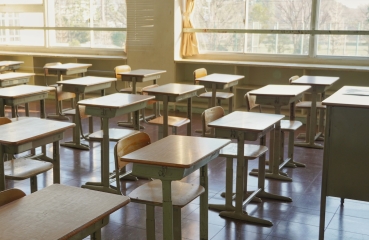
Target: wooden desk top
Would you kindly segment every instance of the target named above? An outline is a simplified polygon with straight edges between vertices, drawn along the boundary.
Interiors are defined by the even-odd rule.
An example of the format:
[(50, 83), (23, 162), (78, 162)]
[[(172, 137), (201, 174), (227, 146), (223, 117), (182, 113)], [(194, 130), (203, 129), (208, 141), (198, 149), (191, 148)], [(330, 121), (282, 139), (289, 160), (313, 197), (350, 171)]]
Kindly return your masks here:
[(23, 143), (32, 141), (56, 133), (61, 132), (67, 129), (74, 127), (76, 125), (73, 123), (63, 122), (57, 121), (38, 118), (21, 118), (21, 120), (6, 124), (0, 126), (0, 144), (11, 145), (18, 145)]
[(127, 72), (121, 72), (116, 74), (121, 75), (136, 77), (148, 77), (152, 75), (163, 74), (161, 73), (166, 73), (166, 70), (161, 70), (143, 69), (138, 69)]
[(156, 95), (154, 94), (169, 95), (177, 96), (193, 92), (198, 90), (204, 88), (204, 86), (197, 85), (183, 84), (174, 83), (171, 83), (163, 85), (156, 87), (150, 88), (144, 91), (147, 92), (149, 94)]
[(208, 126), (213, 127), (226, 129), (233, 130), (237, 130), (255, 132), (261, 132), (273, 125), (277, 122), (284, 118), (284, 115), (274, 114), (257, 113), (249, 112), (235, 111), (221, 118), (209, 123)]
[(0, 74), (0, 81), (4, 81), (5, 80), (21, 78), (26, 77), (30, 77), (36, 75), (33, 73), (28, 73), (12, 72), (8, 72), (10, 73)]
[(144, 95), (129, 94), (121, 93), (115, 93), (113, 94), (112, 94), (96, 98), (83, 100), (79, 101), (78, 104), (89, 106), (107, 108), (121, 108), (129, 106), (133, 104), (150, 100), (155, 98), (154, 96)]
[(296, 80), (291, 82), (291, 84), (295, 84), (310, 85), (314, 86), (315, 85), (329, 86), (339, 80), (339, 77), (335, 77), (317, 76), (310, 76), (304, 75)]
[(181, 168), (189, 168), (216, 151), (227, 145), (231, 141), (224, 139), (208, 138), (189, 136), (171, 135), (166, 137), (129, 154), (122, 156), (121, 159), (123, 161), (144, 164), (156, 165)]
[(21, 61), (0, 61), (0, 66), (9, 66), (22, 64), (25, 62)]
[(43, 67), (45, 68), (43, 69), (47, 69), (62, 70), (76, 69), (81, 68), (87, 68), (92, 66), (92, 64), (73, 63), (64, 63), (66, 64), (62, 64), (50, 66)]
[(84, 86), (88, 86), (97, 85), (103, 83), (116, 81), (117, 80), (116, 78), (98, 77), (91, 76), (87, 76), (85, 77), (77, 78), (69, 80), (60, 81), (56, 82), (59, 85), (73, 85)]
[(25, 96), (34, 94), (39, 93), (53, 91), (56, 89), (52, 87), (41, 86), (29, 85), (16, 85), (18, 86), (13, 86), (4, 88), (0, 88), (0, 98), (13, 98)]
[(263, 96), (277, 96), (294, 97), (310, 89), (312, 87), (308, 86), (304, 86), (284, 85), (268, 85), (263, 87), (249, 92), (250, 95)]
[(0, 207), (0, 225), (2, 230), (0, 232), (0, 239), (4, 240), (25, 239), (67, 239), (104, 218), (130, 202), (129, 197), (85, 189), (76, 187), (55, 184), (50, 186)]
[(334, 106), (348, 107), (369, 108), (369, 87), (346, 86), (345, 86), (344, 86), (336, 92), (322, 102), (323, 105)]
[(199, 78), (196, 79), (196, 81), (201, 81), (199, 82), (205, 81), (203, 82), (220, 83), (228, 83), (240, 80), (244, 78), (244, 76), (240, 75), (226, 74), (221, 74), (215, 73)]

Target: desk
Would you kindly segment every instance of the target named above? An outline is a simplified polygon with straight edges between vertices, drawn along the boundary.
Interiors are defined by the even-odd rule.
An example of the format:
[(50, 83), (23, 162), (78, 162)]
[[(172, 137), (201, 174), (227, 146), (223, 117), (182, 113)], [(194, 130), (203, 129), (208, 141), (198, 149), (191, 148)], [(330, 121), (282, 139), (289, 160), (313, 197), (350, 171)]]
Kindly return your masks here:
[[(88, 76), (86, 77), (78, 78), (70, 80), (60, 81), (57, 82), (58, 85), (62, 85), (62, 90), (66, 92), (72, 92), (76, 94), (76, 102), (78, 103), (80, 99), (80, 94), (88, 93), (89, 92), (96, 91), (100, 90), (103, 97), (105, 94), (105, 89), (111, 86), (112, 82), (116, 81), (116, 78), (96, 77)], [(81, 143), (80, 138), (80, 125), (81, 127), (80, 121), (81, 121), (78, 108), (77, 106), (76, 111), (75, 123), (76, 125), (73, 132), (73, 142), (68, 142), (62, 143), (61, 146), (69, 147), (74, 148), (85, 150), (89, 150), (89, 146)]]
[(306, 85), (311, 85), (310, 93), (311, 91), (311, 113), (310, 128), (306, 135), (306, 142), (295, 142), (295, 146), (314, 148), (322, 149), (323, 146), (314, 142), (315, 140), (316, 126), (317, 122), (316, 121), (317, 115), (316, 106), (318, 94), (325, 92), (329, 88), (340, 78), (338, 77), (313, 76), (307, 76), (305, 75), (296, 80), (291, 82), (291, 84)]
[(320, 232), (319, 239), (324, 239), (325, 214), (326, 206), (326, 196), (340, 197), (342, 205), (344, 198), (365, 201), (369, 202), (369, 190), (368, 172), (369, 164), (368, 160), (369, 152), (367, 141), (369, 133), (369, 127), (368, 123), (369, 113), (369, 87), (361, 87), (345, 86), (323, 101), (323, 105), (327, 106), (325, 135), (323, 163), (321, 199), (320, 218)]
[[(62, 81), (62, 76), (64, 75), (81, 74), (83, 78), (84, 77), (88, 67), (92, 66), (92, 64), (71, 63), (64, 63), (66, 64), (62, 64), (49, 66), (44, 67), (45, 73), (46, 74), (52, 74), (57, 75), (57, 82)], [(62, 110), (62, 106), (60, 109), (59, 107), (57, 93), (55, 97), (56, 101), (56, 113), (54, 114), (49, 114), (48, 117), (49, 118), (57, 119), (62, 120), (68, 120), (67, 116), (63, 116)]]
[[(206, 88), (211, 88), (212, 90), (211, 106), (213, 107), (216, 106), (216, 90), (219, 89), (225, 89), (229, 88), (229, 92), (233, 93), (233, 86), (237, 85), (239, 80), (243, 79), (245, 77), (240, 75), (226, 74), (221, 74), (215, 73), (200, 78), (194, 79), (197, 81)], [(233, 106), (233, 98), (230, 98), (229, 102), (229, 106), (228, 113), (232, 112)]]
[(30, 77), (36, 75), (33, 73), (22, 73), (16, 72), (18, 73), (12, 72), (4, 74), (0, 74), (0, 87), (6, 87), (10, 86), (17, 85), (25, 84), (29, 82)]
[[(40, 112), (41, 118), (45, 118), (45, 100), (48, 96), (48, 92), (55, 89), (51, 87), (40, 86), (28, 85), (19, 85), (5, 88), (0, 88), (0, 117), (5, 117), (5, 110), (3, 106), (8, 105), (12, 106), (12, 118), (16, 117), (15, 106), (22, 104), (28, 103), (34, 101), (40, 101)], [(25, 115), (29, 116), (29, 112), (27, 110)]]
[(208, 193), (207, 164), (219, 155), (219, 150), (230, 142), (230, 140), (209, 138), (187, 136), (171, 135), (131, 153), (121, 157), (121, 161), (132, 162), (133, 166), (132, 170), (133, 174), (138, 176), (159, 179), (162, 181), (163, 195), (163, 228), (164, 240), (173, 239), (173, 208), (171, 198), (171, 181), (180, 180), (197, 170), (201, 168), (200, 173), (200, 184), (205, 188), (205, 192), (200, 197), (200, 239), (208, 239)]
[(0, 61), (0, 72), (7, 71), (11, 71), (15, 72), (15, 70), (20, 68), (20, 64), (22, 64), (25, 62), (21, 61)]
[(134, 126), (136, 130), (139, 130), (139, 110), (146, 107), (148, 101), (154, 99), (154, 96), (142, 95), (127, 94), (121, 93), (115, 93), (109, 95), (97, 98), (92, 99), (88, 99), (79, 101), (79, 104), (86, 106), (86, 114), (102, 118), (103, 132), (103, 139), (101, 149), (102, 153), (101, 166), (102, 169), (101, 174), (101, 182), (97, 183), (89, 182), (82, 186), (83, 187), (95, 190), (104, 191), (113, 193), (117, 193), (115, 189), (110, 188), (109, 183), (109, 119), (118, 116), (120, 116), (127, 113), (134, 112), (135, 118)]
[(164, 70), (160, 70), (142, 69), (138, 69), (128, 72), (124, 72), (118, 73), (120, 72), (116, 73), (121, 76), (122, 81), (127, 81), (132, 82), (132, 93), (135, 94), (137, 93), (136, 86), (137, 88), (136, 83), (139, 82), (153, 81), (153, 84), (156, 84), (158, 79), (160, 78), (162, 73), (166, 73), (166, 71)]
[[(275, 114), (281, 114), (281, 107), (285, 105), (290, 105), (290, 119), (292, 122), (295, 118), (294, 105), (296, 101), (302, 98), (303, 93), (310, 89), (310, 86), (304, 86), (282, 85), (269, 85), (249, 92), (250, 95), (256, 96), (256, 104), (270, 105), (274, 106)], [(270, 178), (292, 181), (292, 179), (287, 176), (281, 175), (279, 169), (284, 166), (288, 163), (290, 159), (288, 159), (280, 165), (279, 159), (281, 155), (280, 152), (280, 140), (281, 136), (275, 132), (272, 131), (270, 139), (270, 146), (274, 146), (269, 149), (270, 155), (272, 160), (270, 165), (272, 169), (271, 173), (267, 173), (265, 177)], [(294, 162), (293, 164), (296, 166), (295, 164), (301, 166), (301, 164)], [(276, 125), (280, 125), (279, 121)], [(280, 126), (276, 126), (276, 128), (280, 128)]]
[(187, 118), (191, 121), (187, 126), (187, 135), (190, 136), (192, 131), (191, 127), (192, 123), (192, 97), (196, 96), (198, 90), (204, 88), (203, 86), (172, 83), (171, 83), (157, 87), (154, 87), (147, 90), (145, 92), (156, 97), (156, 100), (163, 101), (163, 137), (168, 136), (168, 102), (176, 102), (187, 99)]
[[(245, 212), (243, 210), (243, 206), (249, 202), (255, 196), (263, 198), (268, 198), (286, 201), (292, 201), (291, 198), (277, 195), (265, 192), (265, 154), (259, 158), (259, 166), (258, 189), (246, 199), (244, 195), (247, 189), (247, 164), (244, 159), (244, 140), (255, 141), (262, 137), (262, 144), (265, 145), (265, 135), (273, 129), (275, 128), (276, 133), (280, 132), (279, 121), (285, 116), (283, 115), (246, 112), (235, 111), (227, 115), (208, 124), (209, 127), (215, 128), (215, 136), (219, 138), (224, 138), (237, 139), (238, 148), (237, 157), (236, 199), (236, 206), (216, 205), (212, 205), (212, 208), (221, 210), (220, 216), (232, 218), (256, 223), (260, 223), (268, 225), (273, 225), (270, 221), (250, 216)], [(232, 189), (226, 189), (226, 196), (231, 196)], [(275, 153), (273, 157), (277, 157)]]
[[(153, 81), (153, 84), (157, 84), (157, 80), (160, 79), (162, 73), (166, 73), (166, 71), (164, 70), (141, 69), (136, 69), (128, 72), (118, 72), (117, 75), (121, 75), (121, 80), (124, 81), (132, 82), (132, 94), (137, 94), (137, 82), (140, 82)], [(121, 126), (131, 127), (131, 116), (129, 116), (128, 123), (120, 122), (117, 124)], [(160, 115), (158, 105), (157, 107), (155, 102), (154, 111), (155, 111), (154, 116), (157, 117)]]
[[(75, 126), (75, 123), (68, 123), (36, 118), (24, 118), (21, 120), (12, 122), (4, 125), (0, 125), (0, 156), (3, 156), (4, 153), (13, 154), (21, 153), (49, 143), (53, 143), (53, 158), (46, 157), (45, 152), (39, 158), (45, 161), (53, 162), (53, 183), (60, 183), (60, 165), (59, 144), (59, 140), (63, 139), (64, 135), (64, 131)], [(4, 164), (0, 164), (0, 190), (4, 190), (5, 188)]]
[(1, 228), (0, 235), (0, 239), (4, 240), (25, 239), (83, 239), (91, 234), (92, 239), (101, 239), (101, 228), (109, 223), (109, 215), (115, 211), (129, 203), (129, 197), (98, 192), (64, 185), (54, 184), (34, 193), (11, 202), (1, 207), (0, 208), (0, 222)]

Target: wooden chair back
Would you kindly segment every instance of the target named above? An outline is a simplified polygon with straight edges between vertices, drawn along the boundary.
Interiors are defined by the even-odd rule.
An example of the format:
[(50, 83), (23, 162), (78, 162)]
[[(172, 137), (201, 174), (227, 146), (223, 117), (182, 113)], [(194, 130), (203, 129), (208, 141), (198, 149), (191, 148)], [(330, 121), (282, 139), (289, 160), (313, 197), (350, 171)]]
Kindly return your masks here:
[(129, 163), (120, 160), (121, 156), (123, 156), (139, 149), (150, 144), (151, 142), (149, 135), (143, 132), (139, 132), (123, 138), (119, 140), (115, 146), (114, 151), (115, 160), (116, 166), (116, 170), (120, 169), (127, 165)]
[(212, 138), (214, 136), (213, 129), (210, 127), (208, 127), (208, 123), (209, 123), (222, 117), (225, 115), (224, 110), (221, 106), (216, 106), (205, 110), (202, 114), (201, 116), (202, 132), (202, 136), (209, 136), (209, 134)]
[(7, 123), (11, 123), (12, 122), (11, 119), (10, 119), (6, 117), (0, 117), (0, 125), (7, 124)]
[(293, 80), (294, 82), (296, 80), (300, 77), (298, 75), (294, 75), (296, 76), (291, 76), (293, 77), (289, 78), (289, 84), (291, 84)]
[(121, 76), (116, 73), (124, 72), (128, 72), (131, 71), (131, 67), (128, 65), (120, 65), (118, 66), (117, 66), (114, 68), (115, 76), (117, 79), (118, 80), (122, 79), (121, 78)]
[(196, 69), (193, 73), (194, 79), (194, 84), (197, 85), (198, 85), (198, 81), (195, 80), (198, 78), (199, 78), (203, 77), (207, 75), (207, 70), (204, 68), (198, 68), (200, 69)]
[(244, 97), (245, 99), (247, 111), (251, 111), (253, 108), (257, 107), (259, 108), (259, 112), (261, 112), (261, 105), (257, 104), (256, 103), (256, 95), (252, 96), (248, 93), (246, 93)]
[(84, 105), (79, 105), (78, 103), (78, 107), (80, 119), (84, 119), (90, 117), (91, 117), (91, 115), (87, 115), (85, 112), (86, 106)]
[(22, 190), (14, 188), (15, 189), (8, 189), (0, 192), (0, 206), (2, 206), (9, 203), (13, 201), (21, 198), (27, 195), (22, 191)]

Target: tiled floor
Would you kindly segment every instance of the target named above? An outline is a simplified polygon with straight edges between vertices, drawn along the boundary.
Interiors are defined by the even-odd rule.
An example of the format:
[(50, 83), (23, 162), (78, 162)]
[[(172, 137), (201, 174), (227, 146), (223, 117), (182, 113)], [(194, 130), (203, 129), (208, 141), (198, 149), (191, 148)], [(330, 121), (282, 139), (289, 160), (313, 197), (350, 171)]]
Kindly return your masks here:
[[(216, 211), (209, 210), (209, 239), (219, 240), (244, 239), (265, 239), (272, 240), (289, 239), (294, 240), (309, 239), (318, 239), (321, 179), (323, 150), (295, 147), (295, 160), (306, 164), (307, 168), (283, 169), (287, 174), (293, 178), (293, 182), (285, 182), (274, 180), (266, 180), (266, 190), (270, 192), (291, 197), (293, 202), (283, 202), (265, 199), (262, 203), (250, 203), (244, 209), (250, 215), (267, 219), (273, 222), (272, 228), (220, 217)], [(369, 239), (369, 204), (365, 202), (346, 200), (344, 207), (340, 207), (340, 199), (327, 197), (327, 206), (325, 239), (332, 240), (361, 239)], [(88, 181), (98, 181), (100, 177), (100, 143), (90, 142), (91, 151), (83, 151), (62, 147), (60, 148), (61, 158), (61, 182), (66, 185), (79, 186)], [(133, 203), (129, 204), (111, 215), (110, 222), (103, 230), (103, 239), (117, 239), (134, 240), (145, 239), (145, 210), (143, 205)], [(218, 158), (209, 163), (209, 203), (224, 202), (224, 200), (219, 194), (225, 190), (225, 159)], [(198, 198), (182, 209), (182, 231), (183, 239), (199, 239), (199, 207)], [(126, 195), (147, 180), (122, 181), (122, 192)], [(162, 239), (162, 219), (161, 208), (156, 208), (156, 239)], [(18, 187), (29, 194), (29, 180), (23, 181), (7, 181), (7, 188)], [(39, 189), (52, 184), (52, 170), (38, 177)], [(144, 129), (150, 136), (152, 141), (157, 141), (157, 128), (143, 123)], [(193, 127), (193, 134), (199, 136), (194, 130), (200, 128), (200, 114), (194, 114)], [(257, 177), (248, 176), (248, 189), (255, 189), (257, 185)], [(194, 173), (182, 181), (198, 182), (198, 174)], [(110, 120), (110, 126), (115, 127), (118, 120), (124, 120), (125, 116)], [(114, 143), (110, 143), (110, 150), (111, 168), (113, 168), (113, 151)], [(53, 112), (53, 101), (47, 101), (47, 112)], [(68, 130), (65, 135), (64, 141), (69, 141), (72, 137), (72, 131)], [(249, 161), (249, 170), (257, 167), (258, 161)], [(31, 104), (32, 115), (36, 114), (37, 106)], [(95, 129), (98, 128), (99, 120), (95, 119)], [(185, 128), (179, 130), (179, 134), (185, 134)], [(52, 152), (51, 146), (47, 146), (50, 156)], [(184, 114), (171, 112), (172, 115), (182, 115)]]

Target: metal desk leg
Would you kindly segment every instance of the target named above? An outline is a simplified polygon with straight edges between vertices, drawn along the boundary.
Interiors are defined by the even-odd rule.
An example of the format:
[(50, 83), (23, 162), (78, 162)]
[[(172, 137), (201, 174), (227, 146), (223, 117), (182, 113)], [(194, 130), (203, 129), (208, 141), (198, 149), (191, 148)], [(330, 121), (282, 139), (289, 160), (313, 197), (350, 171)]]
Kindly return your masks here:
[(169, 180), (162, 180), (162, 184), (163, 202), (163, 230), (164, 240), (173, 240), (173, 207), (171, 195), (171, 181)]
[(200, 239), (208, 239), (208, 168), (206, 164), (205, 166), (201, 167), (200, 170), (200, 185), (204, 187), (205, 191), (204, 193), (200, 195)]
[(53, 141), (53, 161), (53, 183), (60, 183), (60, 158), (59, 145), (59, 141), (55, 141), (54, 143)]
[(163, 96), (163, 137), (167, 137), (168, 135), (168, 114), (169, 116), (168, 111), (168, 96)]
[(187, 117), (190, 121), (188, 125), (187, 123), (187, 136), (191, 136), (192, 134), (192, 98), (190, 98), (192, 97), (188, 98), (187, 103)]
[[(73, 138), (72, 142), (66, 142), (61, 144), (61, 146), (79, 149), (84, 150), (88, 150), (90, 149), (89, 145), (83, 144), (81, 143), (80, 134), (81, 120), (78, 106), (76, 106), (75, 111), (74, 121), (76, 125), (73, 130)], [(79, 94), (77, 92), (76, 97), (77, 104), (79, 102), (80, 98)]]
[(1, 158), (0, 171), (0, 191), (4, 191), (5, 189), (5, 178), (3, 158), (4, 151), (3, 150), (3, 145), (0, 144), (0, 154)]

